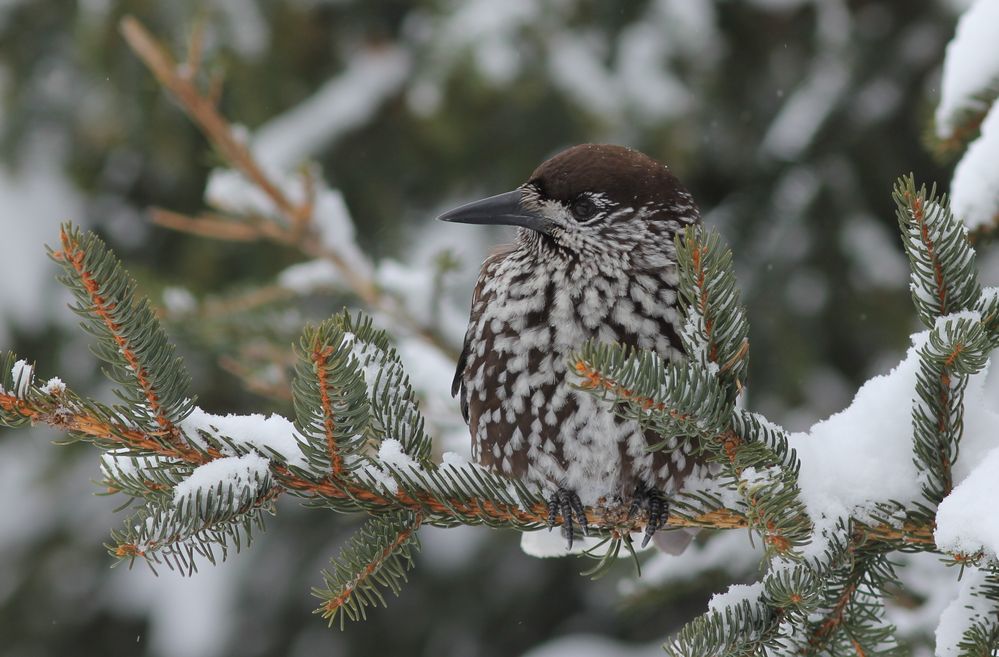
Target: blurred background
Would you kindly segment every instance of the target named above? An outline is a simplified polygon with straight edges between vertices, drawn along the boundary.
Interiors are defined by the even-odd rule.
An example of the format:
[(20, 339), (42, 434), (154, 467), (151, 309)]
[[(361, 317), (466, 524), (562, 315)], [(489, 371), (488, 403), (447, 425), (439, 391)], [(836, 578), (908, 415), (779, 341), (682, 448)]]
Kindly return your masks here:
[[(158, 306), (191, 371), (201, 406), (213, 412), (291, 412), (285, 377), (288, 354), (303, 324), (359, 302), (326, 267), (291, 246), (209, 239), (152, 225), (147, 210), (154, 205), (193, 216), (210, 206), (231, 211), (245, 188), (226, 186), (224, 162), (123, 41), (117, 21), (130, 12), (181, 56), (196, 24), (202, 26), (203, 78), (223, 80), (218, 106), (271, 172), (293, 174), (307, 160), (342, 220), (323, 234), (333, 248), (352, 253), (381, 292), (434, 332), (436, 346), (399, 330), (399, 344), (443, 450), (467, 451), (467, 435), (448, 390), (478, 264), (508, 233), (432, 222), (438, 212), (460, 202), (514, 188), (546, 157), (573, 143), (612, 142), (633, 146), (670, 165), (732, 247), (752, 327), (748, 406), (797, 431), (847, 405), (860, 383), (896, 364), (917, 324), (908, 293), (908, 268), (896, 232), (891, 185), (904, 172), (946, 188), (953, 164), (934, 160), (924, 144), (938, 92), (943, 50), (967, 0), (915, 0), (901, 4), (855, 0), (558, 0), (380, 1), (338, 0), (151, 2), (136, 0), (8, 0), (0, 3), (0, 345), (37, 362), (41, 376), (59, 375), (78, 391), (103, 398), (109, 393), (44, 250), (68, 219), (101, 233)], [(708, 597), (730, 583), (756, 580), (758, 555), (744, 534), (705, 535), (681, 558), (652, 557), (639, 580), (627, 561), (596, 583), (578, 575), (587, 563), (573, 559), (536, 560), (520, 552), (518, 534), (483, 529), (425, 530), (417, 567), (400, 597), (341, 634), (311, 614), (319, 572), (360, 519), (301, 508), (287, 498), (251, 549), (189, 577), (113, 563), (103, 546), (122, 500), (100, 495), (98, 453), (88, 446), (54, 447), (55, 433), (42, 429), (0, 433), (0, 655), (148, 655), (177, 657), (389, 654), (455, 656), (657, 655), (664, 636), (703, 610)], [(890, 612), (914, 650), (923, 653), (954, 579), (932, 557), (899, 555), (910, 563)], [(994, 258), (984, 263), (983, 284), (995, 284), (999, 270)], [(375, 315), (380, 325), (394, 332), (391, 317)]]

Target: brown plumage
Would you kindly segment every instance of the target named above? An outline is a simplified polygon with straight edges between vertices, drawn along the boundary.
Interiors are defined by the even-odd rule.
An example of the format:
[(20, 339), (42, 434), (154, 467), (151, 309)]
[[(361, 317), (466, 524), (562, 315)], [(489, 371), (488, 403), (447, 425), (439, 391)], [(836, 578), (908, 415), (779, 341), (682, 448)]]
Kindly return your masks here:
[(665, 358), (682, 358), (674, 234), (700, 218), (691, 196), (665, 166), (634, 150), (611, 145), (584, 145), (571, 148), (545, 161), (518, 190), (466, 205), (440, 216), (445, 221), (520, 225), (515, 242), (496, 251), (484, 261), (473, 295), (470, 321), (453, 386), (472, 435), (474, 459), (485, 467), (541, 487), (550, 501), (552, 521), (561, 512), (564, 531), (571, 542), (574, 520), (586, 528), (582, 505), (645, 504), (650, 516), (646, 540), (666, 520), (665, 494), (679, 489), (694, 470), (700, 468), (683, 441), (651, 454), (645, 449), (660, 438), (645, 434), (636, 423), (617, 418), (606, 405), (572, 386), (568, 358), (591, 338), (652, 350)]

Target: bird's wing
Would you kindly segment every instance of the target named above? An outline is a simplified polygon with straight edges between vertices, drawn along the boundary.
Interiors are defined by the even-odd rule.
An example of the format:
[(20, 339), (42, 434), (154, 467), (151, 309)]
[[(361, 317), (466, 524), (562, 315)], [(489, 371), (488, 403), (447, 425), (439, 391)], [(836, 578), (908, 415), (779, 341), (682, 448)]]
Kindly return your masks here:
[(465, 336), (462, 349), (457, 361), (457, 365), (451, 389), (452, 395), (459, 398), (463, 417), (467, 424), (469, 420), (468, 401), (464, 393), (465, 382), (464, 375), (469, 359), (472, 354), (472, 342), (474, 338), (475, 328), (484, 309), (486, 304), (482, 298), (485, 284), (492, 276), (495, 269), (510, 253), (513, 249), (514, 245), (507, 245), (495, 251), (486, 258), (482, 266), (473, 292), (469, 323)]

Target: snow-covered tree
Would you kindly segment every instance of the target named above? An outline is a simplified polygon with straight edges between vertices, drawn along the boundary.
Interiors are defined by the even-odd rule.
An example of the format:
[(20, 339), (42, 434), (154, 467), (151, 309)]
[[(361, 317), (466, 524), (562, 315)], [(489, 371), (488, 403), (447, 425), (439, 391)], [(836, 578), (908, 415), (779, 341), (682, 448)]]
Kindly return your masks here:
[[(32, 367), (10, 355), (3, 364), (4, 421), (45, 420), (101, 446), (104, 485), (144, 503), (113, 539), (118, 557), (159, 559), (184, 569), (243, 545), (282, 492), (306, 496), (311, 504), (373, 515), (328, 571), (321, 609), (341, 621), (399, 584), (422, 526), (479, 523), (533, 530), (546, 515), (534, 493), (444, 453), (466, 440), (445, 392), (455, 342), (465, 320), (442, 288), (455, 263), (445, 256), (428, 267), (374, 259), (358, 246), (344, 197), (302, 161), (404, 89), (415, 107), (431, 107), (442, 82), (411, 74), (416, 51), (460, 67), (453, 53), (474, 44), (474, 66), (501, 88), (519, 70), (498, 34), (555, 17), (524, 8), (488, 18), (488, 35), (473, 30), (490, 3), (472, 3), (436, 30), (455, 37), (422, 50), (374, 47), (292, 112), (251, 134), (225, 121), (217, 109), (212, 71), (201, 69), (202, 43), (196, 31), (188, 61), (178, 66), (136, 23), (125, 23), (131, 44), (209, 138), (224, 163), (212, 172), (205, 192), (211, 211), (197, 216), (166, 209), (154, 212), (158, 224), (227, 241), (270, 241), (303, 252), (309, 259), (281, 270), (274, 283), (222, 299), (201, 299), (179, 287), (164, 291), (165, 321), (205, 345), (220, 329), (234, 332), (220, 361), (252, 389), (278, 400), (293, 390), (296, 423), (277, 415), (215, 415), (194, 406), (188, 380), (150, 306), (98, 239), (68, 226), (54, 251), (122, 399), (116, 404), (80, 397), (58, 379), (35, 380)], [(895, 190), (900, 227), (912, 270), (913, 300), (926, 331), (913, 336), (911, 352), (889, 375), (868, 382), (845, 412), (802, 433), (790, 433), (732, 403), (747, 378), (743, 337), (750, 329), (733, 291), (767, 276), (757, 270), (740, 286), (725, 248), (713, 233), (686, 236), (684, 266), (689, 297), (706, 301), (696, 311), (715, 319), (690, 337), (692, 352), (728, 355), (668, 373), (665, 389), (655, 361), (596, 346), (579, 354), (580, 383), (669, 434), (699, 435), (724, 474), (675, 504), (672, 524), (753, 529), (763, 554), (722, 533), (678, 560), (737, 554), (735, 569), (767, 563), (756, 584), (720, 596), (670, 644), (680, 654), (784, 646), (837, 653), (840, 647), (870, 653), (893, 645), (881, 598), (909, 586), (906, 569), (933, 568), (907, 554), (943, 552), (973, 571), (943, 615), (939, 644), (978, 649), (994, 640), (989, 528), (978, 489), (989, 486), (988, 429), (994, 425), (982, 393), (996, 297), (978, 283), (975, 256), (955, 215), (985, 234), (996, 209), (989, 158), (990, 79), (948, 93), (951, 70), (967, 71), (960, 52), (989, 52), (973, 33), (992, 3), (980, 2), (964, 18), (946, 64), (937, 141), (970, 144), (957, 171), (952, 214), (947, 201), (903, 178)], [(628, 82), (654, 40), (641, 28), (660, 11), (676, 18), (674, 4), (660, 2), (626, 28), (609, 65), (597, 38), (554, 30), (549, 66), (566, 88), (612, 127), (604, 134), (626, 139), (621, 126), (669, 118), (658, 114), (683, 95), (667, 78), (634, 86)], [(845, 83), (846, 72), (821, 59), (763, 140), (771, 161), (792, 160), (814, 147)], [(297, 330), (301, 318), (273, 310), (319, 292), (357, 300), (373, 320), (341, 314), (302, 335), (296, 362), (272, 347)], [(601, 571), (630, 546), (620, 518), (594, 518), (609, 542), (593, 551)], [(815, 8), (825, 46), (843, 49), (843, 8), (832, 2)], [(816, 175), (786, 170), (786, 206)], [(719, 204), (718, 225), (732, 227), (726, 220), (746, 199)], [(646, 566), (667, 582), (669, 566), (659, 558)], [(651, 57), (657, 63), (685, 56), (682, 48)], [(748, 407), (767, 385), (754, 377)], [(686, 410), (690, 424), (673, 423), (677, 407)], [(650, 591), (649, 577), (631, 585)]]

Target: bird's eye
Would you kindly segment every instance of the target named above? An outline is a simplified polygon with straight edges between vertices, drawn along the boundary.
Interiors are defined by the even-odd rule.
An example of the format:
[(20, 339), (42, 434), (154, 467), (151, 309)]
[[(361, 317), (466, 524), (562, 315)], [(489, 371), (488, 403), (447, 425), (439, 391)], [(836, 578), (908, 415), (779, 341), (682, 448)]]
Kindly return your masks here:
[(578, 196), (573, 202), (571, 206), (571, 210), (575, 218), (579, 220), (586, 220), (592, 218), (595, 214), (597, 210), (596, 206), (590, 199), (585, 196)]

